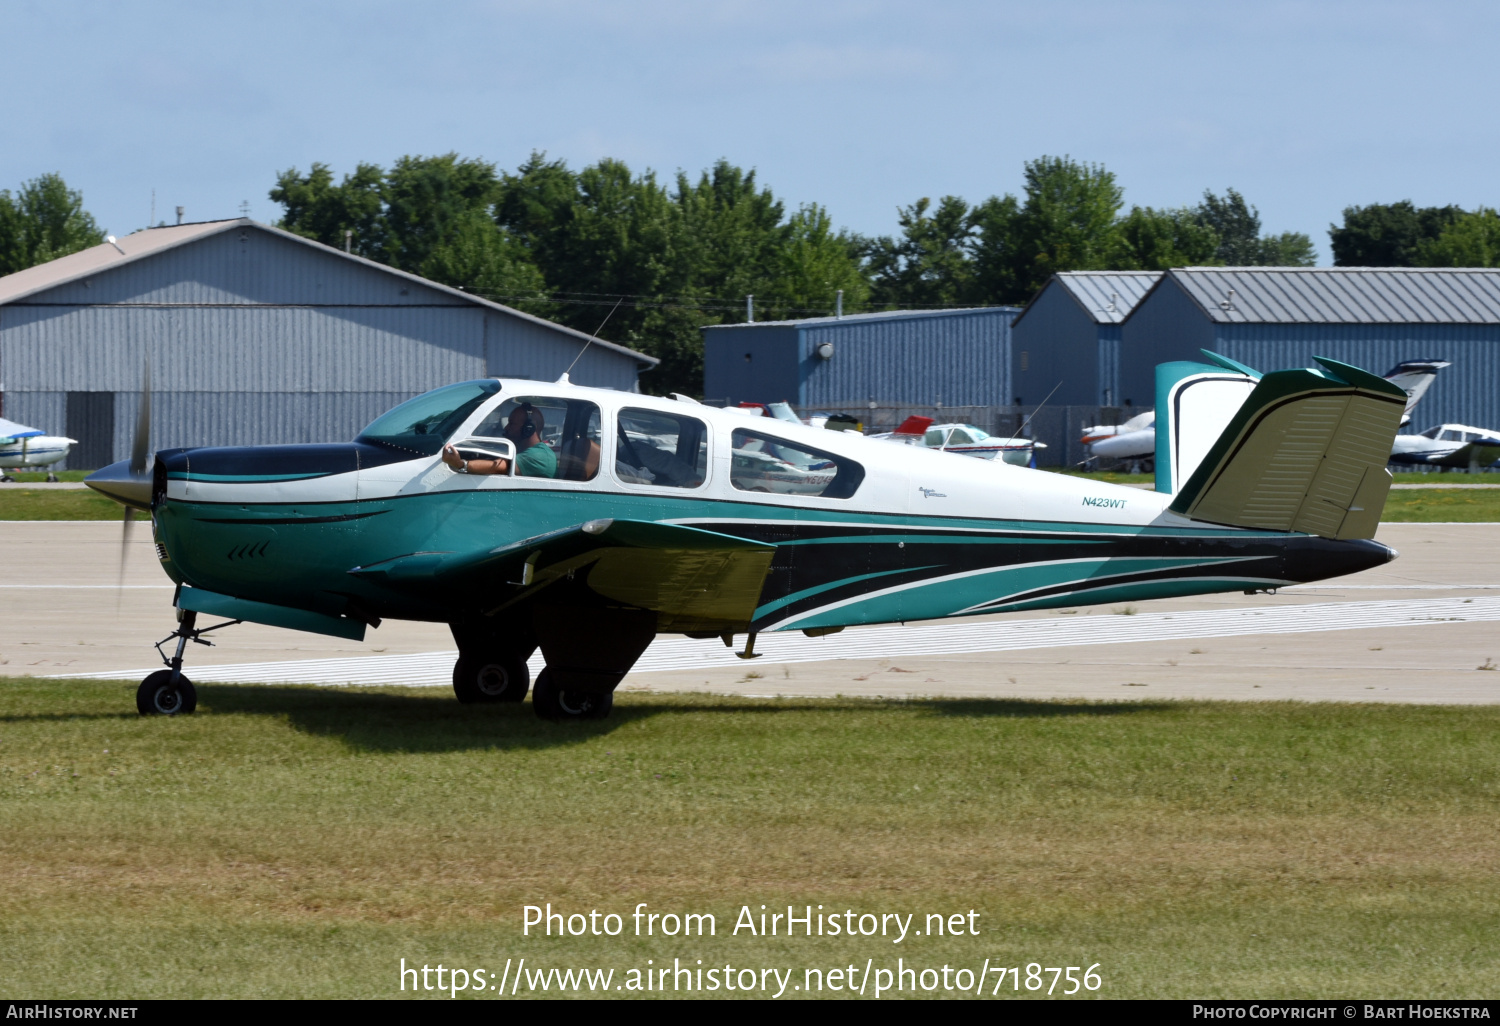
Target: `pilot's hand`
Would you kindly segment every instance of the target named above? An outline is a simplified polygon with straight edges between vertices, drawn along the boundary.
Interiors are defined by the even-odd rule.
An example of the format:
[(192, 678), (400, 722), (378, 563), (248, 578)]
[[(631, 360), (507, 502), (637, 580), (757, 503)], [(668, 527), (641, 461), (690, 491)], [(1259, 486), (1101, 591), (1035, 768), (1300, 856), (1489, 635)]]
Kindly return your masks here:
[(441, 458), (444, 463), (456, 470), (462, 466), (463, 462), (453, 445), (449, 444), (444, 446), (441, 454)]

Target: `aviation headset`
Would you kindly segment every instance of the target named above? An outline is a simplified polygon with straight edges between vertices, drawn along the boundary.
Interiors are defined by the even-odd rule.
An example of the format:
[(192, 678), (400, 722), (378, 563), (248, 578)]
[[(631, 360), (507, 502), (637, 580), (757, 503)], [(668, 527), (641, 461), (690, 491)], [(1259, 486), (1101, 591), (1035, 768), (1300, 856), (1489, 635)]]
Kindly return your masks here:
[(521, 428), (521, 439), (524, 440), (536, 435), (539, 431), (535, 419), (536, 409), (530, 402), (522, 402), (519, 408), (526, 413), (526, 419)]

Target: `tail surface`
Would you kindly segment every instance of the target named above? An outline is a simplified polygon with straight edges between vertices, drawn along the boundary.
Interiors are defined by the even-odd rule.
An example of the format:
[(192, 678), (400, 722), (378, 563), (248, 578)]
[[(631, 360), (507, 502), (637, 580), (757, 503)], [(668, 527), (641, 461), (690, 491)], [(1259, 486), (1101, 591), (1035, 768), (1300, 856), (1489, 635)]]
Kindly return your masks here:
[(1370, 539), (1375, 533), (1392, 478), (1385, 466), (1408, 399), (1404, 389), (1369, 372), (1328, 359), (1316, 358), (1322, 368), (1279, 371), (1262, 376), (1179, 489), (1169, 509), (1192, 519), (1231, 526), (1304, 533), (1337, 539)]

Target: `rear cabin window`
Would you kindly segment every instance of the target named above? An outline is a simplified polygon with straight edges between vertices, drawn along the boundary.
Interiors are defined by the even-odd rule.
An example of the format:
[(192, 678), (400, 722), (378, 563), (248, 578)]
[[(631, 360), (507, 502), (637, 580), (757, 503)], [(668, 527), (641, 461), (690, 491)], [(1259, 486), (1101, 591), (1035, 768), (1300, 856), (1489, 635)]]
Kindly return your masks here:
[(597, 475), (600, 459), (601, 418), (599, 408), (592, 402), (543, 396), (516, 396), (505, 401), (484, 420), (474, 434), (480, 436), (509, 438), (518, 448), (516, 475), (580, 481), (590, 480)]
[(616, 474), (622, 482), (680, 488), (697, 488), (706, 480), (708, 449), (707, 425), (697, 418), (643, 409), (623, 409), (619, 416), (619, 432), (616, 456)]
[(734, 488), (745, 491), (831, 498), (851, 498), (863, 480), (864, 468), (855, 461), (754, 431), (738, 429), (733, 432), (731, 482)]

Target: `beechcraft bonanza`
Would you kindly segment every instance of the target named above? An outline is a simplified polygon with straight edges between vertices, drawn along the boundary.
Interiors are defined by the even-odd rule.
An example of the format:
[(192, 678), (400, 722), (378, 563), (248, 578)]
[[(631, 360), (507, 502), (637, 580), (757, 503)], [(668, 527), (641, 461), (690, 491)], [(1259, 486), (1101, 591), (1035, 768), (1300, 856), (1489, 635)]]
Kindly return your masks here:
[[(827, 635), (849, 626), (1276, 587), (1352, 573), (1387, 562), (1396, 553), (1373, 538), (1391, 479), (1384, 463), (1407, 396), (1388, 381), (1340, 362), (1264, 375), (1211, 355), (1211, 361), (1158, 367), (1158, 408), (1175, 411), (1159, 431), (1157, 493), (992, 463), (697, 404), (556, 382), (484, 379), (445, 386), (398, 405), (344, 444), (170, 449), (147, 455), (145, 398), (132, 459), (97, 472), (87, 483), (128, 506), (150, 510), (160, 566), (176, 584), (176, 651), (136, 692), (140, 713), (190, 713), (197, 696), (182, 668), (186, 643), (241, 620), (359, 640), (386, 617), (447, 623), (459, 647), (452, 683), (460, 702), (516, 702), (528, 692), (527, 658), (539, 647), (546, 663), (531, 689), (537, 714), (561, 720), (607, 716), (613, 691), (658, 633), (730, 643), (746, 634), (742, 656), (753, 657), (756, 635), (772, 630)], [(497, 459), (503, 474), (458, 472)], [(229, 618), (208, 628), (196, 626), (204, 614)]]
[(41, 430), (0, 418), (0, 481), (12, 481), (8, 471), (47, 467), (47, 481), (54, 482), (58, 479), (50, 467), (66, 457), (76, 440), (70, 438), (47, 435)]

